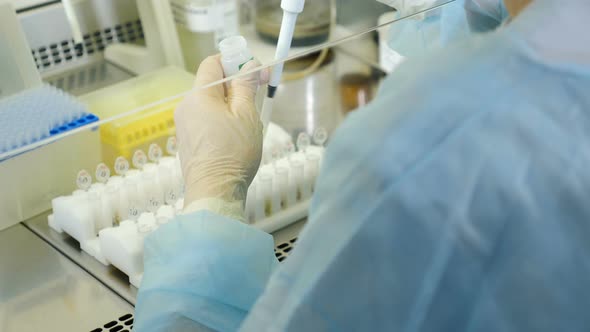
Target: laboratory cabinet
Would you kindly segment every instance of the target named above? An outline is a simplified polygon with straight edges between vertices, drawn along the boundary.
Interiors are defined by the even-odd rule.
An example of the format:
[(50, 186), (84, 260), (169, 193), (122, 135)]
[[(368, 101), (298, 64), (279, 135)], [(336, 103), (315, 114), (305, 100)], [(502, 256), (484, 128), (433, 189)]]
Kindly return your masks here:
[[(371, 0), (368, 6), (345, 0), (322, 1), (315, 13), (307, 13), (297, 28), (299, 38), (283, 60), (274, 60), (280, 10), (270, 8), (281, 1), (90, 0), (82, 1), (0, 1), (0, 15), (10, 16), (20, 33), (13, 35), (0, 30), (0, 40), (12, 40), (10, 51), (0, 57), (1, 64), (16, 63), (26, 69), (17, 87), (0, 79), (0, 86), (11, 86), (0, 98), (1, 125), (27, 129), (1, 140), (0, 159), (0, 331), (125, 331), (133, 327), (133, 308), (143, 274), (143, 238), (170, 221), (182, 210), (184, 185), (178, 159), (174, 111), (180, 100), (199, 89), (194, 86), (195, 59), (217, 54), (217, 42), (237, 33), (246, 38), (251, 55), (262, 63), (253, 73), (284, 65), (283, 79), (278, 87), (264, 145), (262, 165), (247, 195), (246, 214), (248, 223), (275, 236), (275, 256), (281, 262), (288, 258), (307, 219), (307, 213), (321, 169), (325, 149), (329, 147), (331, 135), (350, 112), (361, 111), (376, 95), (381, 82), (392, 69), (384, 61), (384, 48), (393, 27), (413, 18), (400, 16), (394, 9)], [(205, 88), (226, 87), (241, 73), (218, 80)], [(260, 87), (257, 106), (260, 111), (267, 87)]]

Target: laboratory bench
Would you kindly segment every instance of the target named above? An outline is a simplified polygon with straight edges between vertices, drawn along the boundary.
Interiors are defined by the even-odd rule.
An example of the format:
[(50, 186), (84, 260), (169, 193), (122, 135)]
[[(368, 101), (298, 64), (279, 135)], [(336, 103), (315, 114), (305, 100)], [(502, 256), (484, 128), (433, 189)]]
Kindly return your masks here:
[[(47, 213), (0, 231), (0, 332), (56, 331), (62, 332), (75, 331), (129, 331), (133, 324), (134, 305), (137, 297), (137, 289), (129, 284), (127, 276), (112, 266), (105, 266), (81, 250), (78, 243), (66, 235), (57, 233), (47, 225)], [(293, 247), (300, 231), (305, 223), (305, 219), (273, 233), (275, 241), (277, 258), (282, 261), (286, 258)]]

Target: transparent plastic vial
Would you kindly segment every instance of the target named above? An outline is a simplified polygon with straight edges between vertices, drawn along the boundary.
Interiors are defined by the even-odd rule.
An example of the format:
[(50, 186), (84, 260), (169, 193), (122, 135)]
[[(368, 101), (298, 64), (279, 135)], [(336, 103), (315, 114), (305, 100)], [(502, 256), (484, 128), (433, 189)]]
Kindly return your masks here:
[(221, 55), (221, 61), (224, 71), (226, 77), (229, 77), (238, 74), (243, 65), (254, 58), (248, 48), (247, 40), (241, 36), (234, 36), (225, 39), (219, 43), (219, 48)]

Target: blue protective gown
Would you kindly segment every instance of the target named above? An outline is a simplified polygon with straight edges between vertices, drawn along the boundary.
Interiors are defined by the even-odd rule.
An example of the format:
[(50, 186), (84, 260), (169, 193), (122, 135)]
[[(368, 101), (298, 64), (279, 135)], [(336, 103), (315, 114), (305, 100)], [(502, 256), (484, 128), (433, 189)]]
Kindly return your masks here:
[(149, 236), (145, 244), (145, 275), (138, 297), (135, 326), (137, 331), (185, 331), (199, 329), (258, 331), (506, 331), (588, 331), (590, 324), (590, 170), (590, 37), (587, 20), (590, 0), (537, 0), (509, 25), (497, 31), (472, 38), (461, 45), (406, 62), (384, 84), (380, 94), (370, 106), (350, 116), (334, 136), (327, 153), (310, 212), (310, 220), (290, 257), (278, 267), (270, 236), (238, 222), (204, 211), (181, 217)]
[[(405, 57), (415, 57), (442, 48), (459, 41), (469, 36), (471, 32), (484, 32), (491, 31), (497, 28), (509, 17), (502, 0), (456, 0), (449, 2), (451, 0), (441, 0), (429, 5), (421, 10), (427, 10), (423, 14), (396, 22), (390, 27), (389, 46), (396, 52)], [(397, 15), (401, 18), (408, 16), (413, 12), (401, 12)], [(435, 4), (441, 6), (435, 8)]]

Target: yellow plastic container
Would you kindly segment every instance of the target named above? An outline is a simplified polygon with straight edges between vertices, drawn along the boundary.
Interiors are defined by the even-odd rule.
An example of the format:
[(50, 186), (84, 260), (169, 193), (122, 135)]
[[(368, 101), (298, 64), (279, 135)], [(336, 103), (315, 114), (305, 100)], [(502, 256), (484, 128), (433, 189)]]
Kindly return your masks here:
[(155, 71), (80, 97), (81, 101), (87, 104), (91, 113), (98, 115), (100, 119), (107, 119), (156, 102), (156, 105), (138, 113), (115, 120), (100, 127), (103, 161), (112, 168), (116, 157), (123, 156), (129, 160), (137, 149), (142, 149), (147, 153), (148, 146), (155, 142), (164, 148), (168, 137), (175, 135), (174, 110), (182, 98), (176, 99), (162, 103), (158, 101), (189, 91), (193, 85), (194, 76), (183, 70), (175, 67), (168, 67)]

